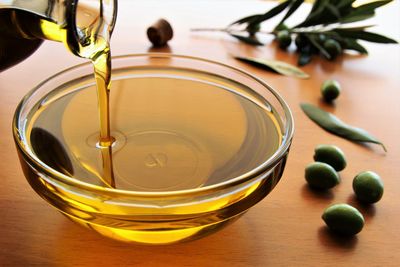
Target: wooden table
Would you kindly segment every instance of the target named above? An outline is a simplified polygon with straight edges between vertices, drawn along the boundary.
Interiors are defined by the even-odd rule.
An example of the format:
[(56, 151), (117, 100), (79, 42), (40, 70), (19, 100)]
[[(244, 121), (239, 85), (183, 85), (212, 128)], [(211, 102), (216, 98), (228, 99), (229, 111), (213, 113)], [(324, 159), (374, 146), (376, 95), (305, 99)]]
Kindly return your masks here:
[[(296, 126), (295, 136), (287, 166), (281, 181), (273, 192), (238, 221), (221, 231), (208, 237), (193, 242), (164, 246), (146, 246), (123, 243), (107, 239), (72, 223), (48, 205), (30, 188), (21, 171), (11, 134), (11, 122), (15, 107), (24, 94), (41, 80), (67, 67), (83, 61), (66, 52), (61, 44), (47, 42), (31, 57), (19, 65), (0, 74), (0, 129), (1, 137), (0, 176), (0, 266), (26, 266), (30, 265), (49, 266), (400, 266), (400, 147), (399, 142), (400, 126), (400, 47), (396, 45), (384, 45), (366, 44), (370, 52), (369, 56), (347, 56), (334, 62), (317, 60), (303, 69), (312, 76), (308, 81), (281, 76), (254, 68), (229, 58), (228, 52), (279, 59), (294, 63), (297, 55), (284, 53), (273, 44), (258, 48), (240, 44), (224, 34), (212, 33), (189, 33), (189, 27), (221, 27), (238, 18), (268, 9), (273, 4), (263, 1), (215, 1), (211, 0), (195, 1), (120, 1), (120, 13), (112, 44), (114, 54), (140, 53), (157, 50), (151, 48), (145, 36), (146, 27), (160, 17), (165, 17), (171, 22), (175, 30), (175, 37), (163, 51), (198, 56), (223, 62), (245, 69), (262, 78), (282, 94), (292, 109)], [(314, 146), (324, 143), (335, 144), (343, 149), (348, 159), (348, 167), (341, 173), (342, 183), (331, 191), (324, 193), (313, 192), (305, 185), (304, 168), (312, 159)], [(323, 107), (350, 123), (368, 130), (386, 144), (388, 152), (384, 153), (380, 147), (359, 145), (326, 133), (308, 119), (299, 108), (299, 102), (309, 102)], [(360, 209), (366, 220), (365, 228), (360, 234), (352, 238), (340, 238), (327, 231), (320, 217), (324, 208), (331, 204), (340, 202), (351, 203)], [(372, 170), (380, 174), (385, 184), (385, 194), (380, 202), (371, 206), (360, 206), (354, 198), (351, 186), (353, 177), (363, 170)], [(397, 2), (379, 10), (373, 22), (379, 25), (375, 30), (400, 40), (400, 4)], [(341, 82), (344, 90), (334, 106), (327, 106), (320, 101), (319, 86), (327, 78), (335, 78)]]

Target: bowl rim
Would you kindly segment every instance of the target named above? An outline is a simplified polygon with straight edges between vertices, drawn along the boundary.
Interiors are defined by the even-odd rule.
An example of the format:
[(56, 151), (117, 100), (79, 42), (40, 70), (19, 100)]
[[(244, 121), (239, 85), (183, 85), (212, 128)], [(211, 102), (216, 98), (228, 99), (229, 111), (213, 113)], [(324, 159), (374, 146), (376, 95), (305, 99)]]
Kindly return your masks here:
[[(44, 179), (57, 180), (63, 183), (93, 192), (114, 194), (135, 197), (161, 197), (203, 193), (225, 189), (250, 180), (260, 175), (267, 169), (275, 165), (285, 156), (289, 149), (294, 135), (294, 121), (292, 113), (288, 105), (278, 92), (261, 79), (250, 73), (240, 68), (234, 67), (224, 63), (208, 59), (192, 56), (168, 53), (140, 53), (138, 54), (131, 54), (112, 56), (113, 60), (144, 57), (153, 58), (177, 58), (204, 62), (212, 64), (232, 70), (253, 80), (272, 93), (283, 109), (286, 119), (286, 123), (283, 134), (282, 142), (276, 151), (265, 161), (261, 164), (247, 172), (231, 179), (218, 183), (199, 188), (195, 188), (180, 190), (155, 192), (151, 191), (134, 191), (104, 187), (84, 182), (72, 177), (68, 176), (53, 169), (40, 160), (36, 155), (26, 150), (20, 141), (20, 129), (18, 128), (20, 115), (24, 105), (33, 94), (48, 82), (70, 71), (91, 65), (91, 61), (79, 64), (66, 68), (47, 78), (26, 93), (19, 103), (15, 111), (12, 124), (13, 128), (13, 137), (18, 149), (21, 151), (24, 158), (29, 160), (30, 166), (47, 175)], [(30, 165), (34, 162), (34, 166)]]

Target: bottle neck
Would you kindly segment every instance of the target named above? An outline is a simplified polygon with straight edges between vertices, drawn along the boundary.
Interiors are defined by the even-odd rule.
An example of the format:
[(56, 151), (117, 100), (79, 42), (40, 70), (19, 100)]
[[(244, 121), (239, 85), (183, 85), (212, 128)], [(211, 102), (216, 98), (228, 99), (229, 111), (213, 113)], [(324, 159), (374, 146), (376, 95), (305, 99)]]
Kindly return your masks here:
[(6, 35), (14, 38), (33, 39), (44, 39), (63, 42), (60, 32), (61, 31), (58, 25), (54, 23), (50, 22), (39, 16), (26, 11), (9, 9), (0, 9), (0, 31), (2, 35)]
[[(51, 40), (64, 43), (68, 50), (78, 56), (91, 59), (100, 51), (104, 50), (104, 45), (108, 46), (108, 44), (115, 22), (117, 11), (117, 0), (58, 0), (47, 0), (42, 2), (48, 4), (48, 10), (39, 13), (36, 4), (43, 0), (27, 1), (11, 1), (12, 4), (25, 3), (31, 3), (36, 9), (26, 9), (4, 5), (4, 1), (0, 0), (0, 12), (5, 12), (7, 16), (0, 16), (0, 29), (4, 27), (8, 35), (17, 38), (34, 39)], [(2, 19), (6, 21), (3, 24)]]

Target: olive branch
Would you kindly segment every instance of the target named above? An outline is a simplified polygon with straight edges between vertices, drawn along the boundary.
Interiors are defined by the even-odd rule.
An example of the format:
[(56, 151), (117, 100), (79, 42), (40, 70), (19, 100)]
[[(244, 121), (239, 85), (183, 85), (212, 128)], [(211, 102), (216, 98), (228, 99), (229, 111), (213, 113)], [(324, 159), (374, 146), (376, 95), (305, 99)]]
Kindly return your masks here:
[[(375, 9), (392, 2), (392, 0), (377, 1), (359, 6), (354, 6), (355, 0), (316, 0), (312, 6), (311, 10), (302, 22), (294, 26), (290, 27), (284, 23), (304, 2), (304, 0), (286, 0), (264, 13), (252, 15), (236, 20), (224, 28), (204, 28), (192, 29), (192, 31), (217, 31), (227, 33), (242, 42), (252, 45), (260, 46), (265, 44), (257, 38), (257, 34), (268, 34), (273, 35), (280, 48), (286, 50), (294, 40), (298, 55), (298, 65), (302, 66), (311, 62), (313, 55), (320, 55), (329, 60), (333, 60), (344, 52), (344, 50), (352, 50), (362, 54), (368, 54), (367, 49), (358, 40), (384, 44), (397, 43), (397, 41), (377, 33), (366, 31), (374, 25), (356, 26), (349, 26), (349, 24), (369, 19), (375, 15)], [(276, 16), (286, 11), (282, 18), (272, 31), (268, 32), (261, 30), (261, 24)]]

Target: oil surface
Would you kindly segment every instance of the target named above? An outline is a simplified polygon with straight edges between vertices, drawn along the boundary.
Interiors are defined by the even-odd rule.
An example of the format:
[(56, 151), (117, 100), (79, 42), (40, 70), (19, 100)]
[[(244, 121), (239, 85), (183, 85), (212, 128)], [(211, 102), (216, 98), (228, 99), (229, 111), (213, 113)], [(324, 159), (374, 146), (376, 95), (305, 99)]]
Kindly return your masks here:
[(35, 154), (49, 166), (65, 174), (85, 182), (102, 186), (110, 186), (110, 172), (114, 186), (119, 189), (139, 191), (163, 191), (191, 189), (221, 182), (248, 172), (269, 158), (279, 147), (282, 135), (272, 112), (242, 96), (210, 83), (200, 82), (200, 80), (180, 78), (185, 70), (170, 71), (169, 75), (155, 75), (155, 70), (149, 69), (137, 70), (125, 73), (123, 78), (113, 81), (112, 92), (110, 96), (111, 134), (115, 139), (113, 145), (106, 148), (99, 143), (99, 128), (98, 109), (95, 85), (87, 86), (63, 95), (48, 96), (31, 116), (26, 136)]

